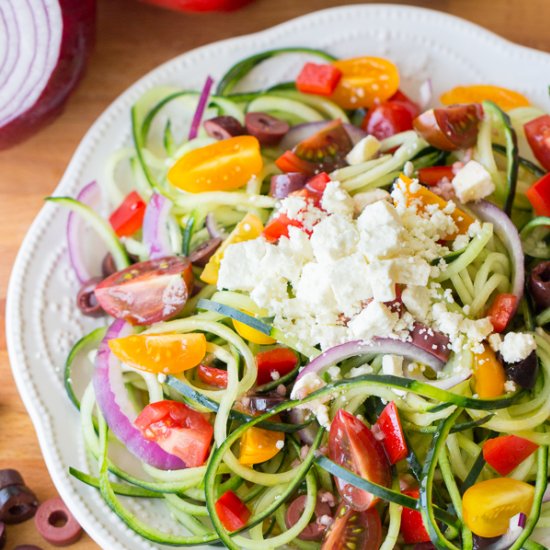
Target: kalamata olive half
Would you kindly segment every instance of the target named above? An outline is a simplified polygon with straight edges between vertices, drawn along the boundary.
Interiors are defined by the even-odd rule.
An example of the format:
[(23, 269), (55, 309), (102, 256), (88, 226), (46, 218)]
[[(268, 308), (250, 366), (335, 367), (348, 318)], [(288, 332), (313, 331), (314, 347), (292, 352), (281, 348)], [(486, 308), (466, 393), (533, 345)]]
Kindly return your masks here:
[(24, 485), (24, 481), (21, 475), (17, 470), (11, 469), (2, 469), (0, 472), (0, 489), (11, 486), (16, 485)]
[(13, 524), (22, 522), (34, 516), (38, 505), (38, 500), (32, 491), (23, 485), (11, 485), (0, 490), (0, 521), (9, 524)]
[(190, 253), (188, 258), (191, 263), (200, 267), (204, 267), (205, 266), (221, 244), (223, 240), (219, 237), (215, 237), (203, 243)]
[(268, 394), (264, 395), (252, 395), (241, 397), (240, 404), (249, 414), (263, 413), (282, 403), (286, 399), (279, 395), (273, 395)]
[(442, 333), (432, 329), (420, 323), (415, 323), (411, 332), (412, 342), (416, 346), (421, 348), (445, 362), (447, 362), (450, 356), (449, 339)]
[(521, 361), (514, 363), (505, 363), (506, 376), (523, 388), (527, 389), (531, 389), (534, 387), (538, 374), (538, 359), (535, 350), (528, 357)]
[(101, 316), (104, 312), (100, 304), (95, 295), (95, 290), (97, 286), (102, 280), (101, 278), (93, 278), (85, 283), (78, 292), (77, 297), (77, 306), (81, 312), (85, 315), (94, 317)]
[(206, 120), (203, 124), (206, 133), (211, 137), (218, 140), (221, 140), (245, 134), (245, 128), (235, 117), (225, 115), (216, 117)]
[(104, 278), (108, 277), (114, 273), (118, 271), (113, 257), (111, 253), (107, 253), (103, 259), (101, 267), (102, 269), (102, 273)]
[(550, 307), (550, 261), (544, 261), (539, 264), (532, 270), (529, 281), (530, 290), (537, 307), (537, 309), (542, 310)]
[(35, 524), (37, 529), (43, 538), (54, 546), (66, 546), (74, 543), (81, 537), (83, 530), (60, 497), (56, 497), (46, 501), (40, 505), (35, 517)]
[(280, 199), (286, 198), (292, 192), (300, 190), (305, 186), (308, 176), (305, 174), (298, 172), (288, 172), (290, 173), (280, 174), (272, 176), (270, 186), (270, 195), (275, 198)]
[[(302, 495), (292, 501), (287, 510), (285, 516), (285, 523), (288, 529), (295, 525), (300, 518), (305, 508), (305, 503), (308, 496)], [(316, 521), (307, 525), (304, 529), (297, 537), (302, 540), (315, 541), (321, 540), (328, 526)], [(330, 506), (325, 502), (321, 502), (318, 498), (314, 513), (316, 520), (324, 516), (332, 517), (332, 512)]]
[(290, 126), (287, 122), (262, 112), (250, 112), (245, 115), (245, 124), (247, 132), (258, 139), (262, 145), (267, 146), (276, 145), (285, 135), (289, 130)]

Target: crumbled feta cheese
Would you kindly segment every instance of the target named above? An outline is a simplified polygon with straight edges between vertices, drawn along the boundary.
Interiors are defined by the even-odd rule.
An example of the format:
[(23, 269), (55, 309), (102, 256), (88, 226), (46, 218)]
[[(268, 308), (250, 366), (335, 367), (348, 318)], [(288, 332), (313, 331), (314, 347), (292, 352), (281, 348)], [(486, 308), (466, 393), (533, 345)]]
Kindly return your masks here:
[(280, 450), (284, 448), (284, 440), (282, 439), (276, 440), (275, 447)]
[(380, 302), (385, 302), (395, 300), (396, 298), (395, 284), (393, 280), (392, 265), (393, 267), (392, 261), (388, 260), (382, 260), (378, 261), (373, 261), (367, 265), (368, 279), (370, 283), (374, 299)]
[(296, 297), (304, 304), (308, 304), (308, 308), (335, 309), (336, 303), (329, 276), (329, 270), (324, 266), (313, 262), (305, 265), (296, 288)]
[(377, 138), (371, 135), (368, 135), (360, 140), (351, 150), (346, 157), (346, 161), (351, 165), (357, 165), (372, 159), (378, 155), (381, 145)]
[(526, 359), (537, 347), (534, 337), (531, 334), (510, 332), (505, 335), (499, 350), (503, 358), (506, 363), (515, 363)]
[(431, 302), (429, 289), (423, 286), (408, 286), (403, 290), (401, 298), (403, 303), (407, 309), (414, 317), (423, 322), (426, 322), (429, 308)]
[(495, 185), (491, 178), (490, 174), (485, 167), (475, 160), (471, 160), (461, 169), (457, 172), (452, 181), (455, 192), (460, 201), (464, 203), (481, 199), (493, 193), (495, 189)]
[(359, 248), (366, 256), (370, 260), (386, 257), (399, 251), (402, 247), (402, 242), (403, 226), (395, 209), (387, 200), (382, 200), (366, 206), (363, 210), (357, 221), (357, 225), (360, 231), (360, 241)]
[(329, 263), (351, 254), (355, 251), (359, 236), (354, 224), (342, 216), (336, 214), (326, 218), (316, 225), (310, 239), (314, 255), (316, 259), (319, 263)]
[(241, 290), (251, 291), (260, 280), (261, 275), (256, 268), (251, 270), (250, 266), (259, 266), (267, 250), (267, 242), (263, 239), (255, 239), (233, 244), (227, 248), (224, 255), (223, 262), (221, 262), (218, 277), (218, 287), (230, 289), (237, 288)]
[(367, 305), (367, 307), (351, 320), (348, 325), (353, 335), (357, 338), (365, 340), (369, 340), (377, 336), (382, 337), (388, 337), (392, 335), (393, 329), (399, 318), (398, 314), (391, 311), (388, 307), (381, 303), (374, 301)]
[(351, 368), (347, 376), (347, 378), (352, 378), (360, 376), (367, 374), (371, 374), (373, 373), (373, 369), (369, 364), (365, 364), (358, 367), (355, 367)]
[[(382, 372), (387, 375), (399, 376), (402, 377), (403, 375), (403, 357), (394, 355), (384, 355), (382, 359)], [(406, 391), (394, 389), (393, 391), (396, 395), (401, 396), (405, 395)]]
[(502, 343), (502, 337), (497, 333), (492, 333), (488, 338), (488, 340), (489, 344), (495, 353), (500, 351), (500, 347)]
[(427, 262), (421, 258), (410, 256), (408, 257), (401, 257), (391, 260), (391, 268), (392, 278), (394, 282), (402, 284), (409, 284), (421, 286), (426, 286), (429, 280), (431, 268)]
[(321, 205), (325, 211), (331, 214), (338, 214), (344, 216), (351, 217), (354, 212), (354, 202), (351, 196), (343, 189), (341, 187), (340, 183), (336, 181), (332, 181), (327, 184), (322, 196)]
[(381, 200), (386, 200), (391, 199), (391, 195), (386, 191), (380, 188), (356, 194), (353, 196), (354, 208), (355, 214), (360, 214), (366, 206), (372, 204)]
[[(290, 396), (291, 399), (303, 399), (315, 391), (325, 386), (325, 382), (315, 373), (307, 373), (295, 383)], [(321, 425), (328, 428), (330, 425), (330, 421), (327, 406), (323, 403), (331, 399), (329, 395), (321, 399), (321, 398), (305, 404), (296, 406), (297, 408), (309, 410), (316, 416), (319, 423)]]
[(504, 388), (506, 392), (515, 392), (517, 388), (516, 384), (512, 381), (511, 380), (507, 380), (504, 385)]

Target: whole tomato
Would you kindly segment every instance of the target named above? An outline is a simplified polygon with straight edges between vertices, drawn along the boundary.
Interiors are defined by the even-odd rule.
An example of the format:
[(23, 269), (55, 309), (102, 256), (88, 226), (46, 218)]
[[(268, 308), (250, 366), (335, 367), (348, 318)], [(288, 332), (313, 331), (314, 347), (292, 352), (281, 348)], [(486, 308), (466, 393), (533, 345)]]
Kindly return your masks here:
[(161, 7), (179, 11), (190, 12), (230, 11), (236, 10), (252, 1), (253, 0), (141, 0), (144, 2)]

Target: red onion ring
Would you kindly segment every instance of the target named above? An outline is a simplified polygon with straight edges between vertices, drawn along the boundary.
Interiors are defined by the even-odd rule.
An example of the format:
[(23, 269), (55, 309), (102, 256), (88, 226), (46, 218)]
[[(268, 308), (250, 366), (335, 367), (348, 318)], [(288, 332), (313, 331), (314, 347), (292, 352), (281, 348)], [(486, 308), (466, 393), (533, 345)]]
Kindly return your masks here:
[(115, 320), (108, 330), (98, 349), (93, 377), (93, 381), (97, 404), (111, 430), (120, 441), (137, 457), (144, 462), (159, 469), (168, 470), (186, 468), (185, 463), (179, 458), (164, 451), (157, 443), (145, 439), (133, 423), (137, 415), (131, 403), (123, 381), (120, 363), (111, 352), (108, 343), (109, 339), (125, 336), (132, 333), (132, 327), (123, 320)]
[(59, 115), (69, 95), (82, 76), (93, 41), (95, 28), (95, 0), (1, 0), (0, 5), (0, 51), (5, 52), (0, 64), (0, 149), (6, 148), (25, 139)]
[(206, 80), (200, 95), (198, 103), (192, 121), (188, 137), (189, 141), (197, 137), (201, 122), (202, 118), (207, 107), (211, 89), (213, 85), (213, 80), (209, 75)]
[(171, 201), (162, 195), (155, 192), (151, 197), (145, 211), (142, 229), (143, 242), (148, 248), (150, 259), (156, 259), (172, 255), (173, 253), (171, 247), (167, 228), (169, 221), (169, 217), (172, 205)]
[[(100, 274), (99, 268), (97, 273), (91, 273), (87, 267), (82, 254), (83, 247), (79, 241), (79, 237), (85, 224), (81, 217), (70, 211), (68, 218), (66, 230), (70, 263), (80, 283), (83, 284)], [(93, 209), (97, 209), (101, 203), (101, 190), (98, 184), (94, 180), (85, 186), (75, 198)]]
[(371, 342), (357, 340), (338, 345), (323, 352), (302, 369), (298, 375), (296, 381), (309, 373), (317, 373), (331, 366), (344, 360), (358, 355), (377, 354), (391, 354), (400, 355), (431, 367), (436, 371), (440, 371), (444, 367), (444, 362), (437, 358), (437, 357), (412, 343), (394, 339), (382, 338), (376, 338)]
[[(291, 127), (281, 142), (279, 147), (283, 150), (291, 150), (300, 142), (310, 137), (324, 128), (328, 124), (332, 121), (320, 121), (318, 122), (304, 123)], [(351, 139), (354, 145), (367, 135), (363, 130), (349, 123), (345, 123), (343, 124)]]

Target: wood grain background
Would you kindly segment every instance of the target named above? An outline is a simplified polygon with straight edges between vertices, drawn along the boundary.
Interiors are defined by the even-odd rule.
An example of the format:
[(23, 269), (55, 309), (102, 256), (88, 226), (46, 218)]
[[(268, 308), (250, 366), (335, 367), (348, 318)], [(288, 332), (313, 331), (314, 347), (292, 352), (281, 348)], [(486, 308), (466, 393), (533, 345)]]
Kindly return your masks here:
[[(176, 14), (141, 4), (134, 0), (99, 0), (97, 46), (85, 79), (71, 99), (64, 114), (53, 125), (22, 145), (0, 154), (0, 286), (0, 468), (17, 467), (42, 501), (53, 496), (56, 492), (44, 464), (32, 425), (15, 387), (9, 366), (4, 332), (6, 291), (10, 271), (18, 249), (28, 227), (42, 205), (43, 198), (53, 191), (77, 145), (97, 116), (130, 84), (157, 65), (187, 50), (217, 40), (261, 30), (294, 17), (328, 7), (362, 2), (329, 0), (257, 0), (245, 9), (231, 14), (197, 15)], [(401, 2), (451, 13), (479, 24), (515, 42), (550, 52), (550, 34), (547, 29), (550, 16), (550, 0), (425, 0)], [(44, 549), (51, 548), (36, 532), (32, 520), (9, 528), (7, 550), (11, 550), (19, 544), (36, 544)], [(99, 548), (85, 535), (72, 549), (80, 550)], [(541, 76), (544, 84), (548, 75)]]

